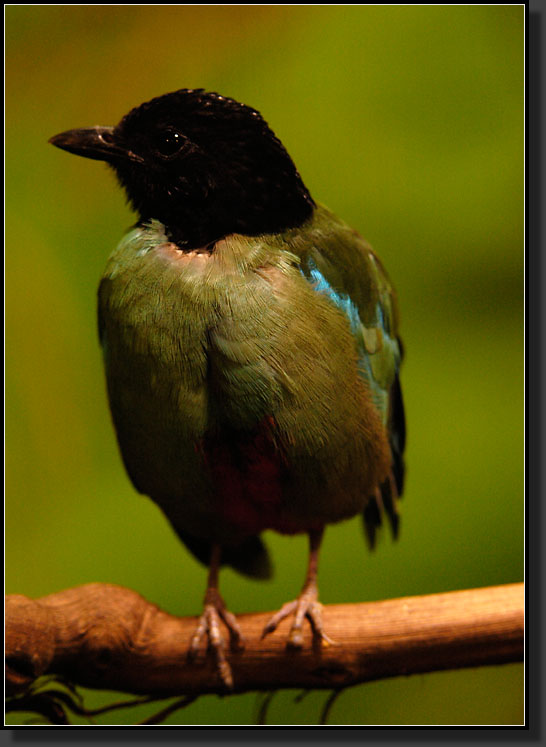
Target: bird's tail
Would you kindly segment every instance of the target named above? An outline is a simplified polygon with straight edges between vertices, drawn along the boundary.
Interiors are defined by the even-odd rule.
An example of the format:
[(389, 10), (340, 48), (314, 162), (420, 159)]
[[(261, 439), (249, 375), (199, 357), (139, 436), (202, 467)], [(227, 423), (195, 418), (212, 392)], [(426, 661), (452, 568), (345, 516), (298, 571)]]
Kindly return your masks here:
[[(239, 545), (222, 547), (221, 564), (230, 566), (242, 574), (255, 579), (269, 579), (273, 574), (272, 564), (267, 548), (259, 536), (252, 536), (245, 538)], [(178, 536), (194, 556), (203, 564), (208, 565), (211, 557), (211, 541), (198, 538), (176, 529)]]
[(406, 437), (405, 416), (402, 394), (398, 376), (396, 376), (392, 385), (390, 393), (389, 437), (392, 459), (391, 468), (388, 477), (369, 499), (363, 514), (364, 527), (368, 543), (372, 550), (375, 546), (377, 529), (381, 526), (383, 512), (387, 515), (394, 539), (398, 537), (400, 521), (398, 506), (398, 500), (403, 494), (405, 472), (404, 455)]

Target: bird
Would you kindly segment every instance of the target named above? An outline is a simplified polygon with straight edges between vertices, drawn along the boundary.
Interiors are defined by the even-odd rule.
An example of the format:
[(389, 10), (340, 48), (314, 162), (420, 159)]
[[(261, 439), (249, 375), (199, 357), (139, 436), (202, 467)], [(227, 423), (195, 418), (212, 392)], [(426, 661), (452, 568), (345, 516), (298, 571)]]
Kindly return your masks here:
[(184, 545), (209, 570), (203, 609), (187, 652), (193, 662), (204, 644), (213, 655), (216, 675), (227, 690), (235, 687), (224, 630), (229, 634), (231, 653), (245, 647), (240, 625), (219, 592), (219, 570), (224, 564), (257, 581), (272, 577), (272, 563), (261, 533), (269, 529), (285, 535), (307, 534), (309, 543), (308, 565), (300, 594), (271, 617), (262, 634), (271, 635), (285, 617), (292, 620), (285, 646), (296, 651), (304, 644), (304, 622), (310, 624), (314, 642), (323, 647), (333, 643), (324, 628), (318, 590), (318, 559), (325, 526), (361, 515), (368, 544), (374, 548), (378, 528), (386, 516), (395, 538), (399, 528), (398, 501), (403, 492), (406, 428), (399, 372), (403, 354), (396, 293), (380, 259), (360, 234), (311, 196), (287, 150), (256, 109), (206, 89), (185, 88), (153, 98), (129, 111), (117, 125), (68, 129), (48, 141), (69, 153), (105, 162), (115, 173), (138, 220), (109, 257), (98, 290), (98, 324), (110, 408), (122, 460), (134, 487), (157, 504)]

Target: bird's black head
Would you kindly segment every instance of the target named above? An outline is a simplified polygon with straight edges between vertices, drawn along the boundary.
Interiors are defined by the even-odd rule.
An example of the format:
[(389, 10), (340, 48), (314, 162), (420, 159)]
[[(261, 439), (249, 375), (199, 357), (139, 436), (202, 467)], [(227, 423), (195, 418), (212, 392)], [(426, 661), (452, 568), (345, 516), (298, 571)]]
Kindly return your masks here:
[(301, 224), (312, 214), (314, 203), (289, 155), (258, 112), (231, 99), (201, 90), (183, 89), (151, 100), (130, 111), (116, 127), (100, 127), (67, 131), (50, 139), (51, 143), (70, 152), (109, 163), (114, 169), (141, 221), (156, 218), (164, 224), (171, 239), (183, 247), (194, 248), (207, 245), (231, 233), (253, 235), (278, 232)]

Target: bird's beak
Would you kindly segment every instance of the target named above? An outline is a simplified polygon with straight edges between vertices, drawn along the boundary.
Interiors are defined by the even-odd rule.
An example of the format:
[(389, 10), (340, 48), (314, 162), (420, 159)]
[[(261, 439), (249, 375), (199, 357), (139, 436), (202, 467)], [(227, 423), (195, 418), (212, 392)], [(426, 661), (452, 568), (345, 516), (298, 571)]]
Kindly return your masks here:
[(48, 142), (71, 153), (96, 160), (102, 160), (108, 162), (115, 162), (121, 160), (134, 160), (141, 161), (142, 159), (118, 142), (114, 134), (114, 128), (97, 126), (92, 128), (85, 128), (69, 130), (52, 137)]

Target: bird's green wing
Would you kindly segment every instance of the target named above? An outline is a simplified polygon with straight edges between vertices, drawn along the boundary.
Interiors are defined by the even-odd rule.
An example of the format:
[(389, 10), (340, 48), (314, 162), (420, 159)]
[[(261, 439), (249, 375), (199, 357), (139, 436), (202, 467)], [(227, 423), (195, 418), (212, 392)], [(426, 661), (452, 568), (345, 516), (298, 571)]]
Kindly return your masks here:
[(301, 271), (318, 293), (325, 295), (346, 316), (355, 340), (360, 375), (367, 383), (375, 405), (388, 432), (392, 456), (392, 471), (378, 494), (371, 496), (364, 514), (367, 535), (372, 547), (375, 540), (375, 529), (381, 522), (382, 508), (387, 512), (395, 537), (398, 529), (398, 512), (396, 502), (403, 490), (404, 470), (405, 423), (403, 402), (399, 379), (399, 369), (402, 357), (402, 347), (398, 330), (398, 312), (395, 292), (386, 272), (377, 256), (366, 242), (353, 230), (324, 207), (319, 206), (305, 236), (296, 249), (301, 261)]

